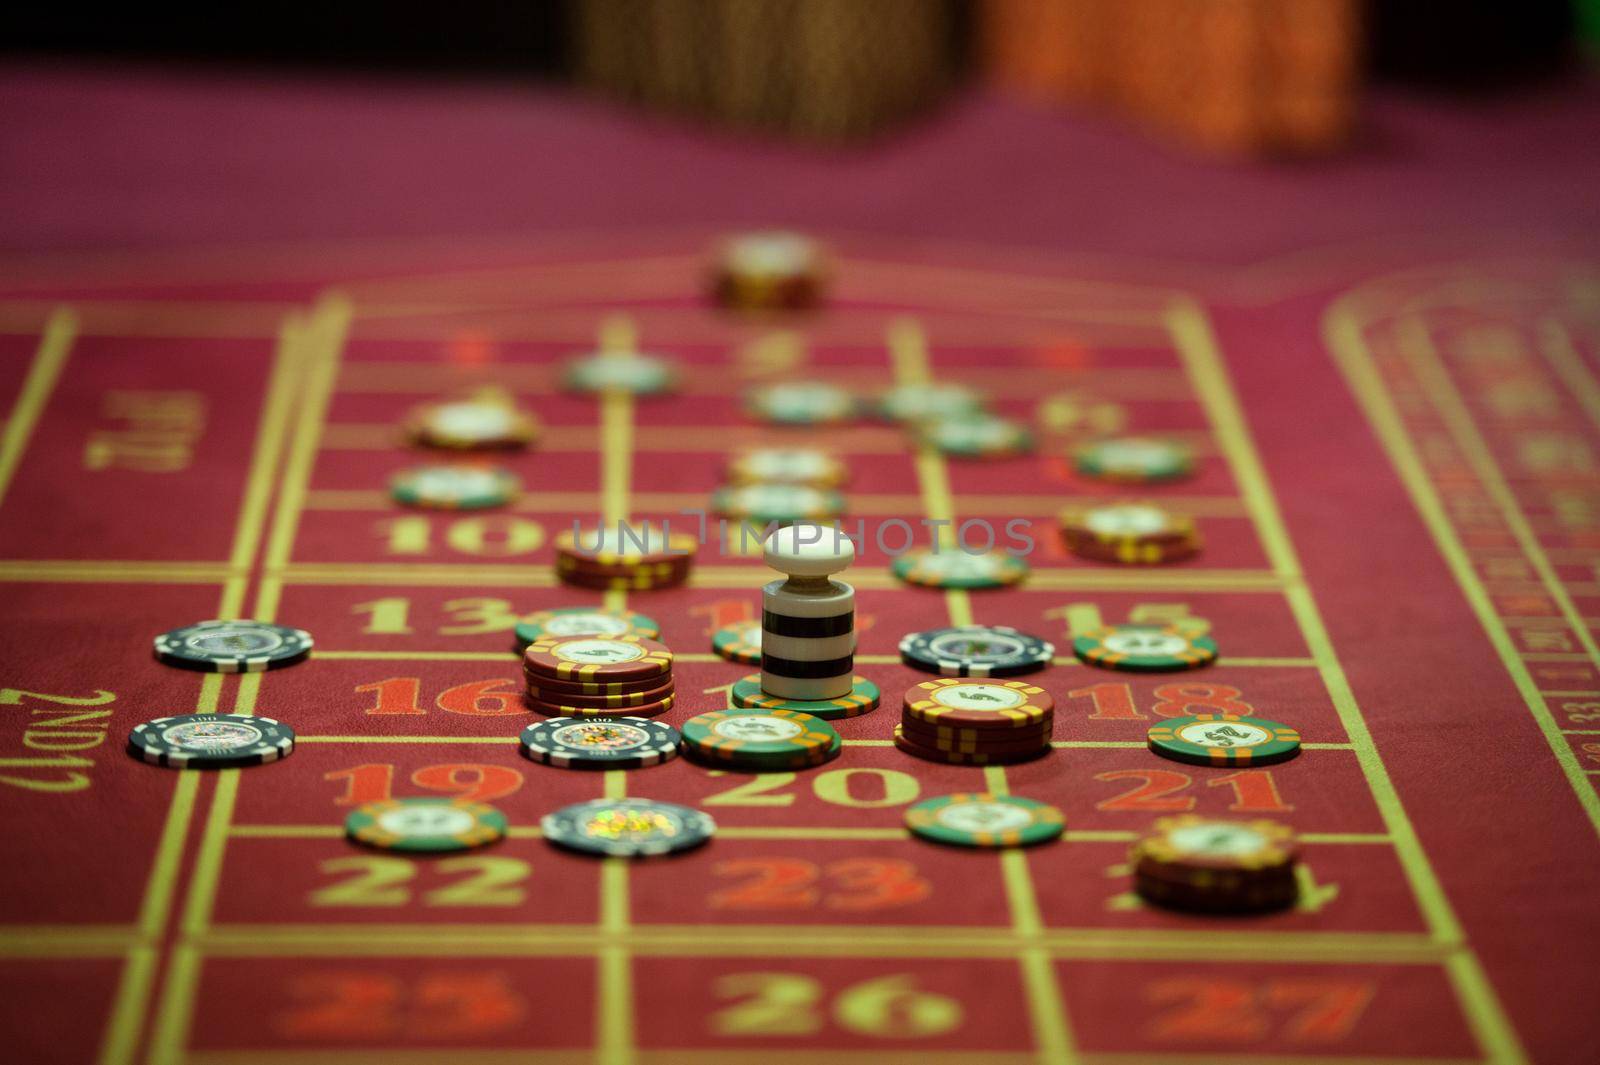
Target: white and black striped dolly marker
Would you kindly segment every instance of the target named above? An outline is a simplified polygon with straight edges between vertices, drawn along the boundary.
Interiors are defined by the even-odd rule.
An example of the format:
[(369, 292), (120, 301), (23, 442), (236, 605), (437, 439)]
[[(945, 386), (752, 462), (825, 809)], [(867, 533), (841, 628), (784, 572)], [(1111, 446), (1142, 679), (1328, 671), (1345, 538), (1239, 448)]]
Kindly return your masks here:
[(763, 587), (761, 685), (765, 693), (786, 700), (808, 701), (840, 698), (852, 692), (854, 641), (854, 589), (848, 584), (830, 579), (830, 575), (851, 565), (856, 551), (850, 538), (833, 527), (803, 523), (777, 529), (764, 543), (765, 564), (788, 575), (786, 580), (774, 580)]

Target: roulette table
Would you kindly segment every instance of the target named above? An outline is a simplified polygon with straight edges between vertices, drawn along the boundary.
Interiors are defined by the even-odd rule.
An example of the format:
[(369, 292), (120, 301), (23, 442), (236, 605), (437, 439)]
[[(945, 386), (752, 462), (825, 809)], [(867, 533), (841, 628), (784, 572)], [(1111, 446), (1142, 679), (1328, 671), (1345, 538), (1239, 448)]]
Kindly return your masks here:
[[(1180, 159), (1118, 131), (973, 97), (890, 143), (840, 156), (737, 142), (551, 95), (290, 82), (221, 90), (206, 78), (8, 69), (5, 246), (0, 256), (0, 631), (4, 632), (0, 1011), (8, 1059), (27, 1062), (1088, 1062), (1587, 1062), (1600, 1050), (1592, 999), (1600, 841), (1600, 256), (1593, 86), (1476, 113), (1401, 98), (1376, 101), (1371, 145), (1321, 168), (1256, 169)], [(837, 721), (838, 757), (811, 768), (753, 774), (678, 758), (634, 770), (574, 771), (520, 757), (517, 734), (531, 722), (512, 634), (520, 618), (568, 605), (647, 615), (674, 656), (670, 726), (725, 706), (751, 668), (714, 652), (713, 634), (757, 619), (769, 568), (698, 525), (734, 451), (821, 445), (845, 465), (858, 673), (881, 690), (883, 706)], [(896, 747), (902, 695), (931, 678), (899, 650), (908, 632), (966, 625), (1011, 626), (1054, 644), (1049, 664), (1025, 678), (1054, 698), (1048, 754), (1019, 764), (939, 764)], [(1293, 904), (1270, 913), (1206, 915), (1150, 904), (1132, 889), (1129, 848), (1159, 818), (1190, 814), (1291, 824), (1303, 847)], [(419, 456), (399, 428), (417, 405), (488, 388), (537, 417), (538, 439), (501, 459), (521, 490), (500, 507), (428, 511), (397, 505), (386, 486)], [(1130, 495), (1073, 462), (1084, 443), (1120, 433), (1175, 440), (1193, 457), (1189, 476), (1132, 493), (1193, 516), (1204, 548), (1165, 565), (1121, 565), (1079, 557), (1060, 538), (1061, 510)], [(963, 384), (1033, 434), (1029, 451), (987, 458), (945, 454), (879, 418), (784, 426), (751, 416), (751, 391), (802, 379), (868, 399), (900, 385)], [(823, 304), (801, 313), (733, 314), (708, 299), (707, 255), (724, 234), (776, 221), (825, 243), (832, 267)], [(688, 579), (643, 590), (565, 584), (553, 541), (576, 522), (662, 520), (702, 536)], [(540, 819), (568, 804), (628, 797), (683, 805), (716, 820), (708, 843), (671, 857), (599, 857), (550, 847)], [(123, 750), (142, 721), (197, 712), (292, 725), (294, 750), (271, 764), (177, 772)], [(1026, 576), (998, 587), (922, 586), (894, 575), (901, 534), (974, 522), (1030, 529)], [(418, 854), (353, 846), (344, 822), (364, 804), (431, 798), (494, 806), (505, 838), (466, 853)], [(1062, 834), (1024, 849), (939, 846), (907, 831), (909, 806), (968, 791), (1024, 796), (1062, 812)], [(316, 645), (289, 668), (233, 673), (173, 669), (150, 652), (161, 633), (208, 618), (253, 618), (305, 630)], [(1189, 765), (1154, 754), (1146, 735), (1166, 719), (1215, 712), (1293, 725), (1301, 750), (1278, 765)], [(1216, 642), (1216, 660), (1177, 674), (1108, 671), (1072, 654), (1082, 634), (1125, 623), (1169, 625)], [(571, 391), (562, 375), (573, 357), (620, 344), (671, 362), (672, 389)]]

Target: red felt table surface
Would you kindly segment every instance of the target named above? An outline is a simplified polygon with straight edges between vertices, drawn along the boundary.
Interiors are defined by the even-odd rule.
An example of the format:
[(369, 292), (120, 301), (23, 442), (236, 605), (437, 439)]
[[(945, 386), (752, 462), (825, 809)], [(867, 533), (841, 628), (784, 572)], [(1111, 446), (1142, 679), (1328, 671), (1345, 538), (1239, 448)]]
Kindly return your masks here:
[[(1322, 169), (1243, 169), (1183, 159), (1110, 128), (975, 97), (883, 146), (837, 157), (730, 141), (540, 93), (217, 81), (10, 70), (0, 286), (0, 574), (5, 586), (0, 818), (12, 859), (0, 873), (0, 1021), (18, 1061), (484, 1060), (743, 1061), (794, 1054), (899, 1061), (1593, 1061), (1600, 1046), (1589, 979), (1600, 931), (1599, 658), (1600, 295), (1596, 273), (1594, 93), (1586, 87), (1472, 114), (1421, 101), (1379, 100), (1371, 143)], [(611, 508), (658, 520), (704, 507), (730, 451), (745, 443), (821, 441), (848, 461), (850, 517), (869, 531), (856, 566), (860, 672), (885, 691), (881, 710), (836, 723), (847, 744), (839, 761), (795, 776), (719, 774), (683, 761), (611, 778), (533, 765), (513, 742), (526, 720), (508, 629), (520, 613), (600, 599), (554, 583), (549, 536)], [(1058, 663), (1034, 678), (1057, 702), (1052, 754), (1002, 771), (929, 765), (891, 746), (901, 692), (924, 678), (895, 655), (904, 632), (965, 621), (1013, 625), (1056, 642)], [(1145, 908), (1128, 892), (1127, 844), (1158, 815), (1187, 812), (1275, 816), (1306, 836), (1301, 906), (1266, 918), (1207, 919)], [(822, 434), (758, 426), (740, 410), (745, 389), (792, 375), (832, 380), (866, 394), (922, 376), (971, 384), (1040, 432), (1038, 454), (996, 462), (922, 461), (896, 428), (866, 421)], [(1070, 447), (1101, 428), (1175, 436), (1198, 455), (1192, 480), (1139, 491), (1196, 515), (1207, 546), (1192, 562), (1135, 571), (1073, 559), (1050, 529), (1066, 503), (1121, 494), (1072, 472)], [(489, 382), (509, 389), (545, 426), (537, 448), (506, 459), (526, 488), (515, 507), (485, 515), (396, 511), (383, 486), (410, 462), (394, 427), (414, 403)], [(833, 301), (818, 316), (779, 323), (728, 318), (702, 301), (704, 252), (724, 229), (774, 218), (808, 226), (838, 253)], [(752, 614), (770, 570), (706, 544), (689, 586), (627, 596), (679, 655), (673, 723), (724, 704), (726, 686), (750, 671), (710, 654), (710, 632)], [(1033, 575), (1015, 589), (945, 594), (894, 582), (882, 522), (947, 518), (1031, 521)], [(675, 859), (611, 865), (554, 850), (536, 836), (540, 815), (562, 804), (622, 792), (704, 808), (721, 826), (709, 847)], [(470, 794), (507, 812), (511, 838), (468, 856), (422, 861), (352, 849), (338, 827), (352, 803), (377, 796)], [(235, 773), (181, 774), (136, 763), (121, 748), (135, 722), (198, 709), (255, 712), (292, 723), (301, 743), (285, 762)], [(1057, 804), (1068, 819), (1064, 840), (1017, 856), (936, 847), (902, 831), (903, 808), (918, 798), (988, 786)], [(164, 629), (218, 615), (270, 617), (316, 634), (310, 662), (253, 679), (202, 677), (153, 662), (148, 640)], [(1294, 762), (1241, 772), (1164, 762), (1143, 748), (1150, 723), (1222, 701), (1295, 726), (1307, 747)], [(1202, 618), (1222, 648), (1215, 666), (1171, 677), (1103, 672), (1069, 660), (1070, 633), (1103, 619)], [(559, 392), (559, 366), (618, 314), (685, 372), (677, 395), (602, 404)], [(796, 362), (770, 336), (781, 327), (806, 337)], [(889, 341), (910, 320), (926, 344)]]

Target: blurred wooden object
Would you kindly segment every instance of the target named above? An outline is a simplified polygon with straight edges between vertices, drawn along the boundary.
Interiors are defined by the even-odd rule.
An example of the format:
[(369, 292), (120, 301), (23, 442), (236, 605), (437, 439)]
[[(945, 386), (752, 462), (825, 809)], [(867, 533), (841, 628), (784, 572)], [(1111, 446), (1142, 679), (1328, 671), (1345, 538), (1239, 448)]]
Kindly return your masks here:
[(1223, 155), (1323, 154), (1344, 146), (1353, 128), (1358, 99), (1362, 45), (1361, 0), (979, 0), (979, 24), (984, 62), (990, 81), (1035, 99), (1112, 108), (1163, 134)]
[(813, 139), (842, 140), (867, 136), (922, 109), (949, 88), (958, 63), (955, 0), (574, 0), (574, 66), (578, 80), (628, 99), (664, 110)]

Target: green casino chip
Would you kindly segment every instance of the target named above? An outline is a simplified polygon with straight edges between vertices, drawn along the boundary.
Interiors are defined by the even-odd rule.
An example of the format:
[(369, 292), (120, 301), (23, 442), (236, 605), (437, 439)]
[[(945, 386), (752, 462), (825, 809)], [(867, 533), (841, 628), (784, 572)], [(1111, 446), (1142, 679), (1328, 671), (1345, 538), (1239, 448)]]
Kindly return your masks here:
[(685, 806), (645, 799), (601, 799), (565, 806), (541, 819), (541, 830), (545, 839), (555, 845), (582, 852), (607, 856), (636, 857), (660, 855), (691, 849), (707, 842), (715, 832), (715, 823), (709, 815)]
[(898, 645), (902, 662), (922, 670), (947, 676), (990, 677), (1021, 675), (1045, 668), (1053, 661), (1055, 647), (1048, 642), (1008, 626), (971, 625), (915, 632), (904, 636)]
[(1122, 483), (1151, 483), (1177, 480), (1187, 476), (1193, 471), (1193, 458), (1188, 448), (1176, 442), (1150, 438), (1127, 437), (1097, 441), (1079, 450), (1074, 460), (1078, 473), (1101, 480)]
[(1213, 715), (1196, 715), (1171, 718), (1149, 729), (1147, 734), (1149, 749), (1167, 758), (1192, 765), (1223, 766), (1245, 765), (1262, 766), (1288, 761), (1299, 753), (1302, 741), (1296, 729), (1278, 722), (1249, 716)]
[(239, 715), (189, 714), (157, 718), (137, 725), (129, 732), (128, 747), (130, 752), (150, 764), (173, 768), (220, 769), (260, 765), (287, 757), (294, 749), (296, 735), (290, 727), (270, 718)]
[(618, 636), (633, 635), (654, 639), (660, 636), (660, 626), (655, 620), (642, 614), (594, 607), (576, 606), (537, 611), (522, 617), (515, 626), (514, 633), (518, 652), (524, 651), (528, 644), (543, 638), (583, 635)]
[(940, 796), (917, 803), (906, 810), (905, 823), (916, 836), (936, 842), (965, 847), (1009, 847), (1034, 845), (1057, 839), (1065, 829), (1064, 816), (1059, 809), (1044, 803), (1016, 796), (979, 792)]
[(913, 549), (897, 557), (891, 564), (892, 575), (909, 584), (940, 589), (990, 589), (1017, 584), (1028, 576), (1030, 568), (1024, 560), (1012, 555), (994, 552), (971, 554), (957, 548), (943, 550)]
[(1026, 426), (1018, 422), (985, 413), (964, 416), (932, 419), (920, 423), (918, 433), (923, 442), (934, 447), (942, 453), (960, 458), (1009, 458), (1028, 454), (1033, 448), (1033, 434)]
[(674, 368), (668, 360), (656, 356), (630, 351), (606, 351), (580, 358), (568, 364), (563, 381), (566, 390), (590, 394), (612, 391), (645, 395), (661, 394), (671, 391), (675, 385)]
[(759, 621), (748, 621), (716, 630), (712, 638), (712, 646), (715, 653), (728, 661), (743, 664), (759, 664), (761, 660), (761, 642), (762, 628)]
[(1083, 634), (1074, 639), (1073, 650), (1077, 657), (1090, 664), (1119, 671), (1142, 672), (1169, 672), (1198, 668), (1214, 661), (1219, 653), (1216, 642), (1207, 636), (1189, 636), (1173, 626), (1125, 625), (1106, 626)]
[(554, 717), (528, 725), (519, 735), (519, 749), (524, 756), (536, 762), (565, 768), (630, 769), (660, 764), (677, 756), (680, 740), (679, 732), (664, 723), (639, 717), (618, 716), (601, 718)]
[(720, 516), (751, 521), (761, 525), (771, 523), (786, 524), (804, 521), (829, 521), (845, 513), (845, 496), (835, 491), (802, 485), (770, 484), (723, 486), (714, 492), (711, 499), (711, 510)]
[(739, 455), (730, 461), (728, 468), (729, 481), (736, 484), (772, 483), (801, 484), (821, 488), (836, 488), (846, 481), (848, 472), (844, 463), (828, 452), (813, 448), (758, 448)]
[(820, 381), (778, 383), (754, 390), (746, 398), (746, 406), (752, 415), (769, 423), (787, 425), (815, 425), (841, 422), (852, 418), (856, 412), (856, 400), (850, 392), (840, 387)]
[(520, 481), (505, 469), (459, 464), (431, 464), (400, 471), (391, 481), (391, 494), (396, 501), (405, 505), (433, 509), (482, 509), (503, 505), (511, 501), (520, 489)]
[(736, 682), (731, 689), (731, 700), (735, 708), (796, 711), (829, 721), (858, 716), (878, 708), (881, 701), (881, 691), (872, 681), (860, 676), (853, 676), (851, 692), (835, 699), (821, 700), (793, 700), (767, 694), (761, 687), (761, 674), (750, 674)]
[(983, 413), (984, 399), (980, 394), (961, 384), (902, 384), (879, 396), (878, 409), (882, 415), (891, 420), (910, 423), (957, 419)]
[(737, 765), (807, 764), (824, 761), (834, 741), (839, 739), (838, 733), (824, 720), (803, 712), (779, 709), (730, 709), (699, 714), (687, 720), (681, 727), (685, 749), (709, 760)]
[(352, 840), (377, 849), (416, 853), (447, 853), (463, 851), (495, 842), (503, 838), (507, 830), (506, 818), (501, 812), (486, 804), (455, 801), (442, 798), (401, 798), (368, 803), (350, 812), (345, 823), (346, 834)]
[(250, 673), (284, 668), (309, 658), (313, 644), (312, 636), (304, 630), (252, 620), (209, 620), (163, 633), (154, 639), (154, 656), (165, 664), (190, 670), (219, 673)]

